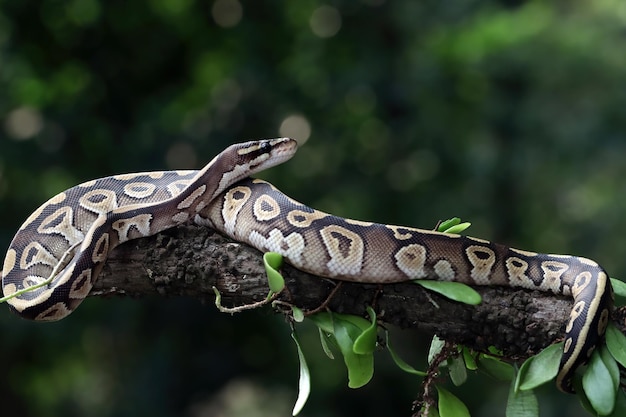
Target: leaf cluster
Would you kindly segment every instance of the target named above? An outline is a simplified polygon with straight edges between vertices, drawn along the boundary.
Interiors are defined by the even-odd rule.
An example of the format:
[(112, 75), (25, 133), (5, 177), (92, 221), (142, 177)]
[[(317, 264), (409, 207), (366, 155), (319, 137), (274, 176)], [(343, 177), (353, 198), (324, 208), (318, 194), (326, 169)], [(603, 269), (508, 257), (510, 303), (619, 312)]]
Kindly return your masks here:
[[(428, 357), (429, 368), (425, 371), (418, 370), (406, 362), (393, 350), (388, 332), (385, 331), (384, 343), (379, 343), (376, 313), (372, 307), (367, 307), (368, 319), (362, 317), (325, 311), (308, 316), (296, 307), (292, 307), (292, 315), (295, 322), (310, 320), (318, 327), (321, 346), (327, 357), (334, 360), (336, 351), (342, 356), (348, 375), (348, 386), (355, 389), (366, 385), (374, 376), (374, 351), (384, 346), (400, 370), (424, 379), (422, 396), (418, 401), (419, 413), (444, 417), (465, 417), (470, 415), (467, 406), (443, 385), (440, 379), (442, 373), (448, 375), (453, 385), (461, 386), (468, 380), (468, 371), (479, 371), (490, 376), (496, 380), (508, 382), (510, 386), (505, 415), (509, 417), (539, 417), (539, 408), (534, 389), (554, 379), (557, 374), (562, 353), (562, 343), (551, 345), (538, 354), (527, 359), (519, 368), (503, 360), (500, 352), (492, 348), (489, 353), (474, 352), (463, 346), (451, 346), (434, 335)], [(618, 417), (626, 413), (626, 395), (619, 388), (619, 365), (626, 366), (626, 338), (612, 323), (607, 331), (606, 343), (595, 350), (581, 378), (576, 379), (578, 397), (583, 405), (592, 415)], [(474, 305), (481, 303), (480, 295), (463, 283), (416, 280), (416, 283), (456, 301)], [(309, 368), (294, 327), (292, 337), (295, 342), (300, 363), (299, 394), (293, 410), (294, 417), (304, 408), (311, 389)], [(271, 290), (270, 294), (283, 289), (284, 281), (278, 270), (282, 264), (282, 256), (275, 253), (266, 253), (264, 259)], [(460, 233), (469, 227), (471, 223), (461, 223), (459, 218), (454, 218), (438, 224), (437, 230), (446, 233)], [(617, 284), (617, 295), (623, 295), (624, 286)], [(437, 392), (437, 402), (433, 397), (433, 392)]]

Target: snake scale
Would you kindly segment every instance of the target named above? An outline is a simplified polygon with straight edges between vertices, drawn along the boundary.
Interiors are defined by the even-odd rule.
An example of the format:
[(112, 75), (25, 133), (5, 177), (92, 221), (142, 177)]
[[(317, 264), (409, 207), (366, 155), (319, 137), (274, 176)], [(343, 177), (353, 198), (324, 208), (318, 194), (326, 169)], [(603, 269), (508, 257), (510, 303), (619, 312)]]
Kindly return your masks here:
[(293, 139), (281, 138), (248, 142), (229, 146), (200, 171), (149, 172), (114, 176), (83, 183), (53, 197), (34, 212), (19, 229), (7, 252), (2, 271), (2, 283), (5, 296), (16, 295), (8, 301), (13, 311), (25, 318), (43, 321), (58, 320), (71, 313), (89, 293), (111, 250), (125, 241), (154, 234), (188, 221), (210, 226), (234, 239), (248, 244), (260, 250), (279, 252), (295, 267), (315, 275), (342, 280), (382, 284), (418, 279), (429, 279), (461, 282), (472, 285), (498, 285), (540, 290), (573, 297), (574, 305), (565, 328), (564, 349), (556, 384), (562, 391), (571, 392), (573, 375), (578, 367), (586, 361), (603, 336), (612, 306), (612, 289), (606, 272), (594, 261), (576, 256), (542, 254), (510, 248), (481, 239), (412, 228), (351, 220), (330, 215), (303, 205), (282, 193), (269, 183), (248, 177), (255, 173), (286, 161), (296, 152), (297, 144)]

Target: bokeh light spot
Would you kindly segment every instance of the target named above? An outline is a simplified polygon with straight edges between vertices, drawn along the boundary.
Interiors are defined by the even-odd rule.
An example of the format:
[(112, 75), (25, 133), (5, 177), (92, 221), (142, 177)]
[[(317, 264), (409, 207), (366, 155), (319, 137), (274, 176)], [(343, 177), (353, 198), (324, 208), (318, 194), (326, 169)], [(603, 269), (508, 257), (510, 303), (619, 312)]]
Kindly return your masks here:
[(321, 38), (327, 38), (335, 36), (340, 30), (342, 22), (341, 15), (337, 9), (333, 7), (324, 5), (318, 8), (312, 13), (309, 23), (312, 31), (317, 36)]
[(279, 129), (279, 133), (281, 137), (289, 137), (295, 139), (301, 147), (309, 138), (311, 133), (311, 127), (309, 121), (303, 116), (296, 113), (285, 118), (281, 123)]
[(6, 118), (4, 124), (5, 130), (8, 136), (16, 140), (25, 140), (30, 139), (36, 135), (42, 130), (44, 122), (42, 117), (39, 111), (31, 107), (21, 107), (10, 112)]
[(243, 8), (241, 4), (238, 0), (218, 0), (213, 4), (212, 11), (212, 16), (217, 25), (224, 28), (230, 28), (236, 26), (241, 21), (243, 13)]

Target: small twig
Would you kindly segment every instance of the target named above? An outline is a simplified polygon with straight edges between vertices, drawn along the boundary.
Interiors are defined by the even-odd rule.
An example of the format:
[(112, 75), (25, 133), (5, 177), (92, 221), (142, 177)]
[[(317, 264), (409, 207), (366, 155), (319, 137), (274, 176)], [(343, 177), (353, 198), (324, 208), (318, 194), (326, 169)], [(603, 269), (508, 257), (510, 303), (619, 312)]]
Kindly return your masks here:
[(305, 316), (312, 315), (327, 309), (328, 305), (339, 289), (342, 285), (342, 281), (339, 281), (332, 290), (326, 299), (316, 308), (312, 310), (305, 312)]
[(215, 303), (218, 310), (223, 313), (228, 313), (233, 314), (238, 313), (243, 311), (255, 309), (270, 303), (276, 299), (279, 293), (274, 293), (262, 300), (254, 303), (233, 307), (225, 307), (221, 305), (221, 295), (218, 289), (213, 285), (213, 289), (216, 296)]
[(421, 399), (417, 400), (413, 404), (413, 410), (418, 410), (412, 417), (428, 417), (431, 408), (436, 406), (436, 401), (433, 396), (431, 387), (440, 377), (440, 367), (442, 363), (458, 354), (455, 344), (450, 342), (446, 341), (440, 352), (434, 356), (432, 361), (429, 365), (427, 371), (427, 375), (422, 382), (422, 390)]
[(425, 290), (425, 295), (428, 299), (431, 304), (437, 309), (441, 308), (440, 307), (439, 304), (435, 301), (428, 290)]

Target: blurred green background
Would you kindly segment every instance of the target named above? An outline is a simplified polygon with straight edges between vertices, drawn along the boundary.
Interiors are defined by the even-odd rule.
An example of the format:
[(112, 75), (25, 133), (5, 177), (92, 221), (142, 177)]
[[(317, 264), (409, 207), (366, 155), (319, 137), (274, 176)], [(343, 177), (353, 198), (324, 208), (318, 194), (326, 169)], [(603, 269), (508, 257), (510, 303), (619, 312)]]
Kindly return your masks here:
[[(438, 220), (457, 215), (473, 223), (470, 234), (531, 250), (583, 255), (598, 261), (615, 277), (625, 276), (626, 188), (626, 5), (619, 0), (585, 1), (322, 1), (156, 0), (133, 2), (88, 0), (0, 1), (0, 257), (23, 220), (47, 198), (82, 181), (123, 172), (200, 167), (230, 143), (261, 137), (292, 136), (303, 144), (295, 159), (262, 175), (296, 199), (338, 215), (367, 220), (432, 228)], [(252, 312), (233, 317), (217, 314), (213, 306), (182, 299), (90, 299), (71, 317), (54, 325), (23, 322), (3, 308), (0, 312), (0, 400), (2, 416), (268, 416), (289, 415), (297, 390), (297, 356), (284, 321), (268, 312)], [(313, 394), (302, 416), (363, 416), (408, 415), (420, 381), (404, 375), (380, 354), (373, 382), (363, 389), (349, 391), (341, 362), (326, 360), (310, 328), (301, 335), (313, 369)], [(507, 386), (475, 375), (465, 387), (452, 390), (467, 402), (474, 416), (503, 415)], [(541, 416), (585, 415), (575, 399), (548, 387), (540, 390)], [(396, 344), (407, 360), (423, 364), (427, 335), (398, 330)]]

